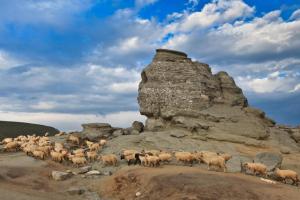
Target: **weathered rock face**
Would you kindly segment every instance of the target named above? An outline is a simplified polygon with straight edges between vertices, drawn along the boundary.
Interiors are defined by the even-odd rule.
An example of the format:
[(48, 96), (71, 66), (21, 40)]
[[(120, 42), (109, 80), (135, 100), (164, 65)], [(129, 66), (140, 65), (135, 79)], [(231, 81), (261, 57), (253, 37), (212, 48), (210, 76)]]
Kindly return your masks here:
[(83, 130), (81, 134), (82, 134), (82, 136), (87, 138), (92, 141), (98, 140), (100, 138), (106, 138), (110, 136), (111, 136), (115, 129), (109, 124), (105, 123), (91, 123), (87, 124), (82, 124)]
[(145, 126), (145, 130), (154, 131), (159, 131), (167, 129), (178, 128), (186, 129), (192, 132), (199, 133), (217, 133), (238, 135), (260, 139), (266, 139), (269, 135), (268, 127), (274, 125), (273, 121), (265, 117), (265, 114), (259, 110), (248, 107), (248, 102), (241, 89), (235, 83), (233, 79), (225, 72), (220, 72), (214, 75), (207, 64), (192, 61), (185, 53), (170, 50), (158, 49), (152, 63), (145, 68), (141, 75), (142, 79), (139, 85), (139, 89), (138, 102), (140, 106), (140, 113), (148, 117)]
[(200, 115), (199, 111), (204, 110), (216, 103), (220, 104), (247, 106), (247, 100), (244, 96), (240, 88), (236, 87), (234, 80), (225, 72), (221, 72), (215, 75), (212, 74), (211, 70), (207, 64), (191, 61), (186, 54), (180, 52), (158, 49), (152, 63), (142, 71), (142, 80), (139, 87), (139, 95), (138, 99), (140, 106), (140, 113), (149, 117), (161, 117), (167, 119), (176, 116), (190, 116), (194, 117)]

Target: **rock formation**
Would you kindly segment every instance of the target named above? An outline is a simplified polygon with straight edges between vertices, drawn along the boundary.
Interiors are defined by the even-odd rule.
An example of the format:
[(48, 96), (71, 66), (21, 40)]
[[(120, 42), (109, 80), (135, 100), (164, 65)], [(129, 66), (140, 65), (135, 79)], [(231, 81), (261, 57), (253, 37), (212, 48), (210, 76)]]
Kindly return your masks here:
[(151, 64), (143, 70), (141, 75), (142, 79), (139, 85), (139, 89), (138, 102), (140, 106), (140, 114), (147, 116), (145, 130), (152, 131), (157, 131), (180, 128), (193, 133), (207, 134), (213, 137), (221, 138), (226, 134), (225, 138), (227, 138), (227, 134), (233, 135), (244, 136), (257, 139), (266, 139), (269, 135), (269, 126), (273, 126), (274, 122), (266, 117), (262, 111), (249, 107), (248, 102), (241, 89), (235, 83), (233, 79), (225, 72), (220, 72), (216, 74), (212, 74), (210, 67), (206, 64), (191, 60), (185, 53), (171, 50), (162, 49), (158, 49)]

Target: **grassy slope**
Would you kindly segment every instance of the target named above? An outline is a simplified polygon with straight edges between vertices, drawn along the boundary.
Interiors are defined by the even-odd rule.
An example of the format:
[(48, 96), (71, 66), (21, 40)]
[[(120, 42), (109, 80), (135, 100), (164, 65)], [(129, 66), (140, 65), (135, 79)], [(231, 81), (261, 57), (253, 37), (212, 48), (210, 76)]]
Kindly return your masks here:
[(59, 132), (58, 130), (52, 127), (42, 125), (26, 123), (18, 122), (0, 121), (0, 139), (2, 139), (6, 137), (15, 137), (22, 134), (29, 134), (44, 135), (47, 131), (51, 135), (55, 134)]

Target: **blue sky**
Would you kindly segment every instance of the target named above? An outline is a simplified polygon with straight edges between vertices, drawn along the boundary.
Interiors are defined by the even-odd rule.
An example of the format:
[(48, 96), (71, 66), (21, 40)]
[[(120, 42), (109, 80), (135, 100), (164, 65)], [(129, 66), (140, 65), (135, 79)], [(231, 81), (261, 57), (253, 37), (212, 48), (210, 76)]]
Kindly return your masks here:
[(127, 127), (134, 120), (145, 120), (139, 114), (136, 99), (141, 70), (150, 62), (157, 48), (169, 48), (184, 51), (192, 58), (210, 64), (214, 73), (224, 69), (231, 74), (247, 96), (251, 105), (263, 109), (272, 118), (281, 123), (293, 125), (300, 125), (300, 0), (276, 0), (272, 1), (248, 0), (130, 0), (24, 0), (21, 5), (20, 0), (0, 0), (0, 120), (26, 121), (51, 125), (64, 130), (80, 129), (80, 124), (88, 122), (108, 122), (116, 126)]

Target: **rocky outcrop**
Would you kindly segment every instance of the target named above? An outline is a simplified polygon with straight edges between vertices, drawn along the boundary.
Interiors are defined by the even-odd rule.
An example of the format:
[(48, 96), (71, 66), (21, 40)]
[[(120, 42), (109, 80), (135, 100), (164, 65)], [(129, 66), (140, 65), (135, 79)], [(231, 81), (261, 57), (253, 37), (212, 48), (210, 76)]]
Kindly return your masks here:
[(281, 156), (279, 153), (267, 152), (261, 152), (263, 153), (258, 153), (255, 157), (254, 162), (258, 163), (262, 163), (266, 165), (268, 171), (273, 171), (276, 167), (280, 168), (283, 160), (282, 154)]
[(212, 74), (210, 67), (206, 64), (191, 60), (185, 53), (176, 51), (162, 49), (158, 49), (151, 64), (146, 67), (142, 72), (141, 77), (142, 79), (139, 85), (139, 89), (138, 102), (140, 106), (140, 114), (147, 116), (145, 130), (150, 131), (163, 131), (167, 129), (184, 129), (193, 133), (206, 134), (215, 133), (235, 135), (248, 137), (256, 139), (266, 139), (269, 135), (269, 127), (274, 126), (274, 122), (266, 117), (264, 112), (248, 106), (248, 102), (241, 89), (235, 83), (233, 79), (225, 72), (220, 72), (216, 74)]
[(110, 137), (115, 130), (110, 124), (106, 123), (91, 123), (87, 124), (82, 124), (83, 130), (81, 133), (83, 135), (81, 136), (90, 140), (90, 141), (94, 141), (99, 139), (100, 138), (106, 138)]

